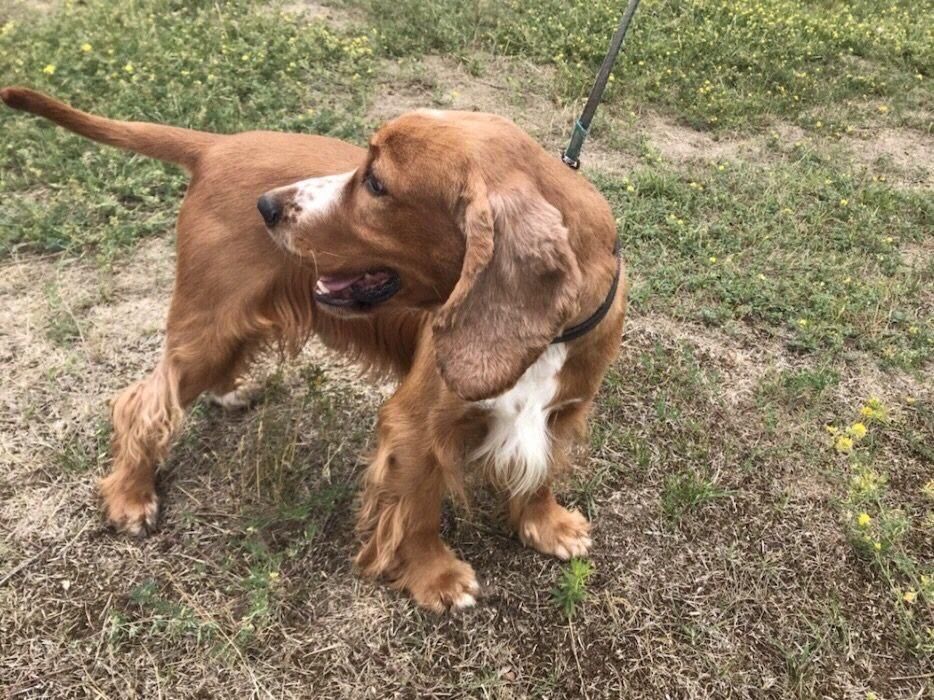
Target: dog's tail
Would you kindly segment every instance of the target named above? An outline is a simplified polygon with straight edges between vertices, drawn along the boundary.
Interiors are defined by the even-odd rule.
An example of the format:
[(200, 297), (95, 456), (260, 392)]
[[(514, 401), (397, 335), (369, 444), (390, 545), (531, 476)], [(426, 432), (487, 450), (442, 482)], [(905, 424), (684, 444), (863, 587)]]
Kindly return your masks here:
[(201, 153), (210, 145), (223, 137), (216, 134), (151, 123), (120, 121), (89, 114), (74, 108), (47, 95), (24, 87), (7, 87), (0, 90), (0, 99), (11, 108), (32, 113), (50, 120), (61, 126), (87, 138), (116, 147), (129, 150), (157, 159), (178, 164), (192, 173)]

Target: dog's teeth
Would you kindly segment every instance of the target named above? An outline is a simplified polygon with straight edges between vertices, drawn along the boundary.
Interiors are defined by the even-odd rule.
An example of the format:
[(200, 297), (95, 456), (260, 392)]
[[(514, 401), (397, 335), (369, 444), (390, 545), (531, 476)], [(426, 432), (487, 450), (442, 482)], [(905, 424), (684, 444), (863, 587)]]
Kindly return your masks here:
[(320, 280), (318, 280), (315, 287), (316, 291), (321, 294), (328, 294), (329, 291), (326, 285)]

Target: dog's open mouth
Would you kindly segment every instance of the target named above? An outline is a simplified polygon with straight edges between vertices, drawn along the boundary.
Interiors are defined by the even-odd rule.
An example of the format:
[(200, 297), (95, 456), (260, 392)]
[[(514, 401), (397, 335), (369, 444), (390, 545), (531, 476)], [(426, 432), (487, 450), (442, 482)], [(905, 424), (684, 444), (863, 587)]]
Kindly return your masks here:
[(325, 305), (362, 310), (383, 303), (399, 291), (401, 284), (399, 275), (391, 270), (374, 270), (359, 274), (322, 276), (318, 278), (314, 294), (315, 300)]

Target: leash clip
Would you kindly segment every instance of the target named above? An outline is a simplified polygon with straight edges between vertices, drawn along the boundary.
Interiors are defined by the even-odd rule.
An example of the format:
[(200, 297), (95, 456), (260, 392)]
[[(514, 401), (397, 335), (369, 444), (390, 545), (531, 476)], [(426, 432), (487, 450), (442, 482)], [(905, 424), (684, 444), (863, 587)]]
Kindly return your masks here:
[(575, 159), (568, 156), (567, 151), (562, 151), (560, 152), (562, 162), (569, 167), (577, 171), (580, 167), (580, 159)]
[(614, 64), (618, 55), (622, 49), (625, 37), (633, 16), (639, 4), (639, 0), (629, 0), (618, 27), (612, 38), (606, 55), (599, 70), (585, 106), (580, 118), (575, 122), (569, 145), (565, 151), (561, 153), (562, 163), (575, 170), (580, 168), (580, 153), (597, 108), (600, 102)]

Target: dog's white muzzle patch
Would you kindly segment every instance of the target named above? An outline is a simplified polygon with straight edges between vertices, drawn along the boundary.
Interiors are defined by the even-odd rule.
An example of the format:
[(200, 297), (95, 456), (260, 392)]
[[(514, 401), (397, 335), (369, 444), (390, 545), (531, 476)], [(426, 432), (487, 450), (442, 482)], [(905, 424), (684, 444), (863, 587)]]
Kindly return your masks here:
[(295, 208), (297, 223), (303, 223), (326, 215), (338, 206), (346, 186), (356, 171), (352, 171), (330, 176), (311, 178), (298, 182), (294, 186), (293, 204)]

